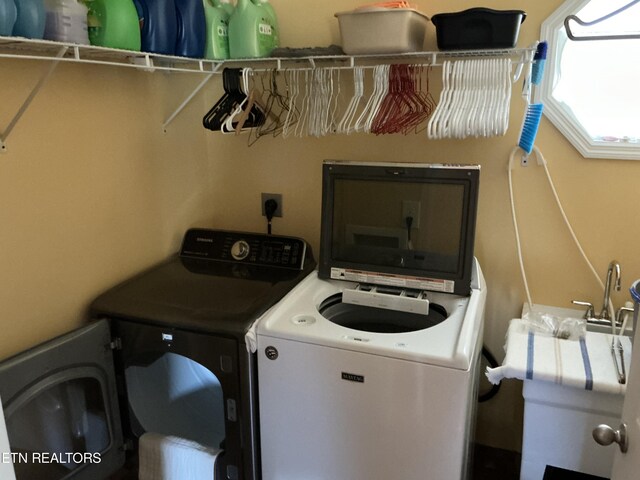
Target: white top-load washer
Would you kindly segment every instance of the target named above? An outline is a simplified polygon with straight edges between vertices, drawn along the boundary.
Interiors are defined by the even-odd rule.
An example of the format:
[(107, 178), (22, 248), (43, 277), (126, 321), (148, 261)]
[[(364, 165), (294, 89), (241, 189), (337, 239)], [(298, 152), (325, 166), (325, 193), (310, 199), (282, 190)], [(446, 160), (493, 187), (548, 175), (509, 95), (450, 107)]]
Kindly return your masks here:
[(318, 272), (313, 272), (257, 323), (258, 370), (262, 475), (264, 480), (425, 480), (449, 480), (467, 477), (475, 411), (486, 289), (484, 279), (473, 252), (479, 173), (478, 166), (325, 162), (323, 169), (323, 207), (321, 252)]

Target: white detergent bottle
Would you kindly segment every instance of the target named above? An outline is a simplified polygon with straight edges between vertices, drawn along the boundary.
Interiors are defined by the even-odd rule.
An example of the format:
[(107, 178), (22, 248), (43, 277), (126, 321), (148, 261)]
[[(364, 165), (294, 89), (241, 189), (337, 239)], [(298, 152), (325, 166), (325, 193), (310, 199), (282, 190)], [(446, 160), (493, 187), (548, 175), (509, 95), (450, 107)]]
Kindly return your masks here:
[(83, 4), (75, 0), (45, 0), (46, 20), (45, 24), (44, 37), (46, 39), (68, 43), (72, 43), (88, 45), (89, 41), (87, 25), (87, 20), (88, 8)]

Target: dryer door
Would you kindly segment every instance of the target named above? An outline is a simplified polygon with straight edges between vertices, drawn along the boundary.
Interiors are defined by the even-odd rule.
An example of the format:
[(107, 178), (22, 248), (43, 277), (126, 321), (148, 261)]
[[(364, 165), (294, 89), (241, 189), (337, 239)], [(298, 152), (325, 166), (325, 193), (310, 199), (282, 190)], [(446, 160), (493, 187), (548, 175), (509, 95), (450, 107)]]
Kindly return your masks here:
[(108, 322), (103, 320), (66, 334), (6, 360), (0, 363), (0, 391), (13, 463), (17, 480), (38, 478), (57, 479), (88, 479), (105, 478), (124, 464), (124, 454), (111, 347), (111, 336)]

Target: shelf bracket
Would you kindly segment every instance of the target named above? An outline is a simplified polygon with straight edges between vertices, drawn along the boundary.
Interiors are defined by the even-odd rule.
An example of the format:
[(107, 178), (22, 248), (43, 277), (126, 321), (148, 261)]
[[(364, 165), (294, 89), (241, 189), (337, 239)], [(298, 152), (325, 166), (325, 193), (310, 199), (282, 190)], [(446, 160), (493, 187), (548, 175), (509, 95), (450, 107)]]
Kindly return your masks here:
[(16, 113), (4, 131), (0, 132), (0, 152), (6, 153), (6, 141), (15, 126), (26, 111), (38, 93), (48, 80), (59, 63), (61, 58), (65, 55), (69, 47), (67, 46), (62, 46), (58, 51), (55, 57), (57, 60), (53, 61), (47, 70), (46, 70)]
[(202, 89), (217, 72), (222, 65), (222, 63), (220, 63), (215, 65), (215, 66), (193, 91), (180, 105), (166, 120), (163, 124), (162, 128), (165, 134), (168, 126), (180, 113), (191, 101)]

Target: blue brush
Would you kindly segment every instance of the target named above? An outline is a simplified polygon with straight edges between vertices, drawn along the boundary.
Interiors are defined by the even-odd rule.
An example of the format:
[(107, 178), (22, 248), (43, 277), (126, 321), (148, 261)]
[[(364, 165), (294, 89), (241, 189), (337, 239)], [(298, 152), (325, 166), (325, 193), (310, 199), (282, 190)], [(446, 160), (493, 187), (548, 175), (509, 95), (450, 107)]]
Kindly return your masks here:
[(531, 153), (538, 130), (542, 115), (544, 105), (540, 102), (535, 104), (529, 104), (526, 111), (518, 145), (521, 148), (528, 154)]
[(531, 74), (531, 83), (535, 85), (539, 85), (542, 79), (543, 74), (547, 56), (548, 45), (546, 41), (541, 41), (537, 46), (536, 52), (534, 56)]

